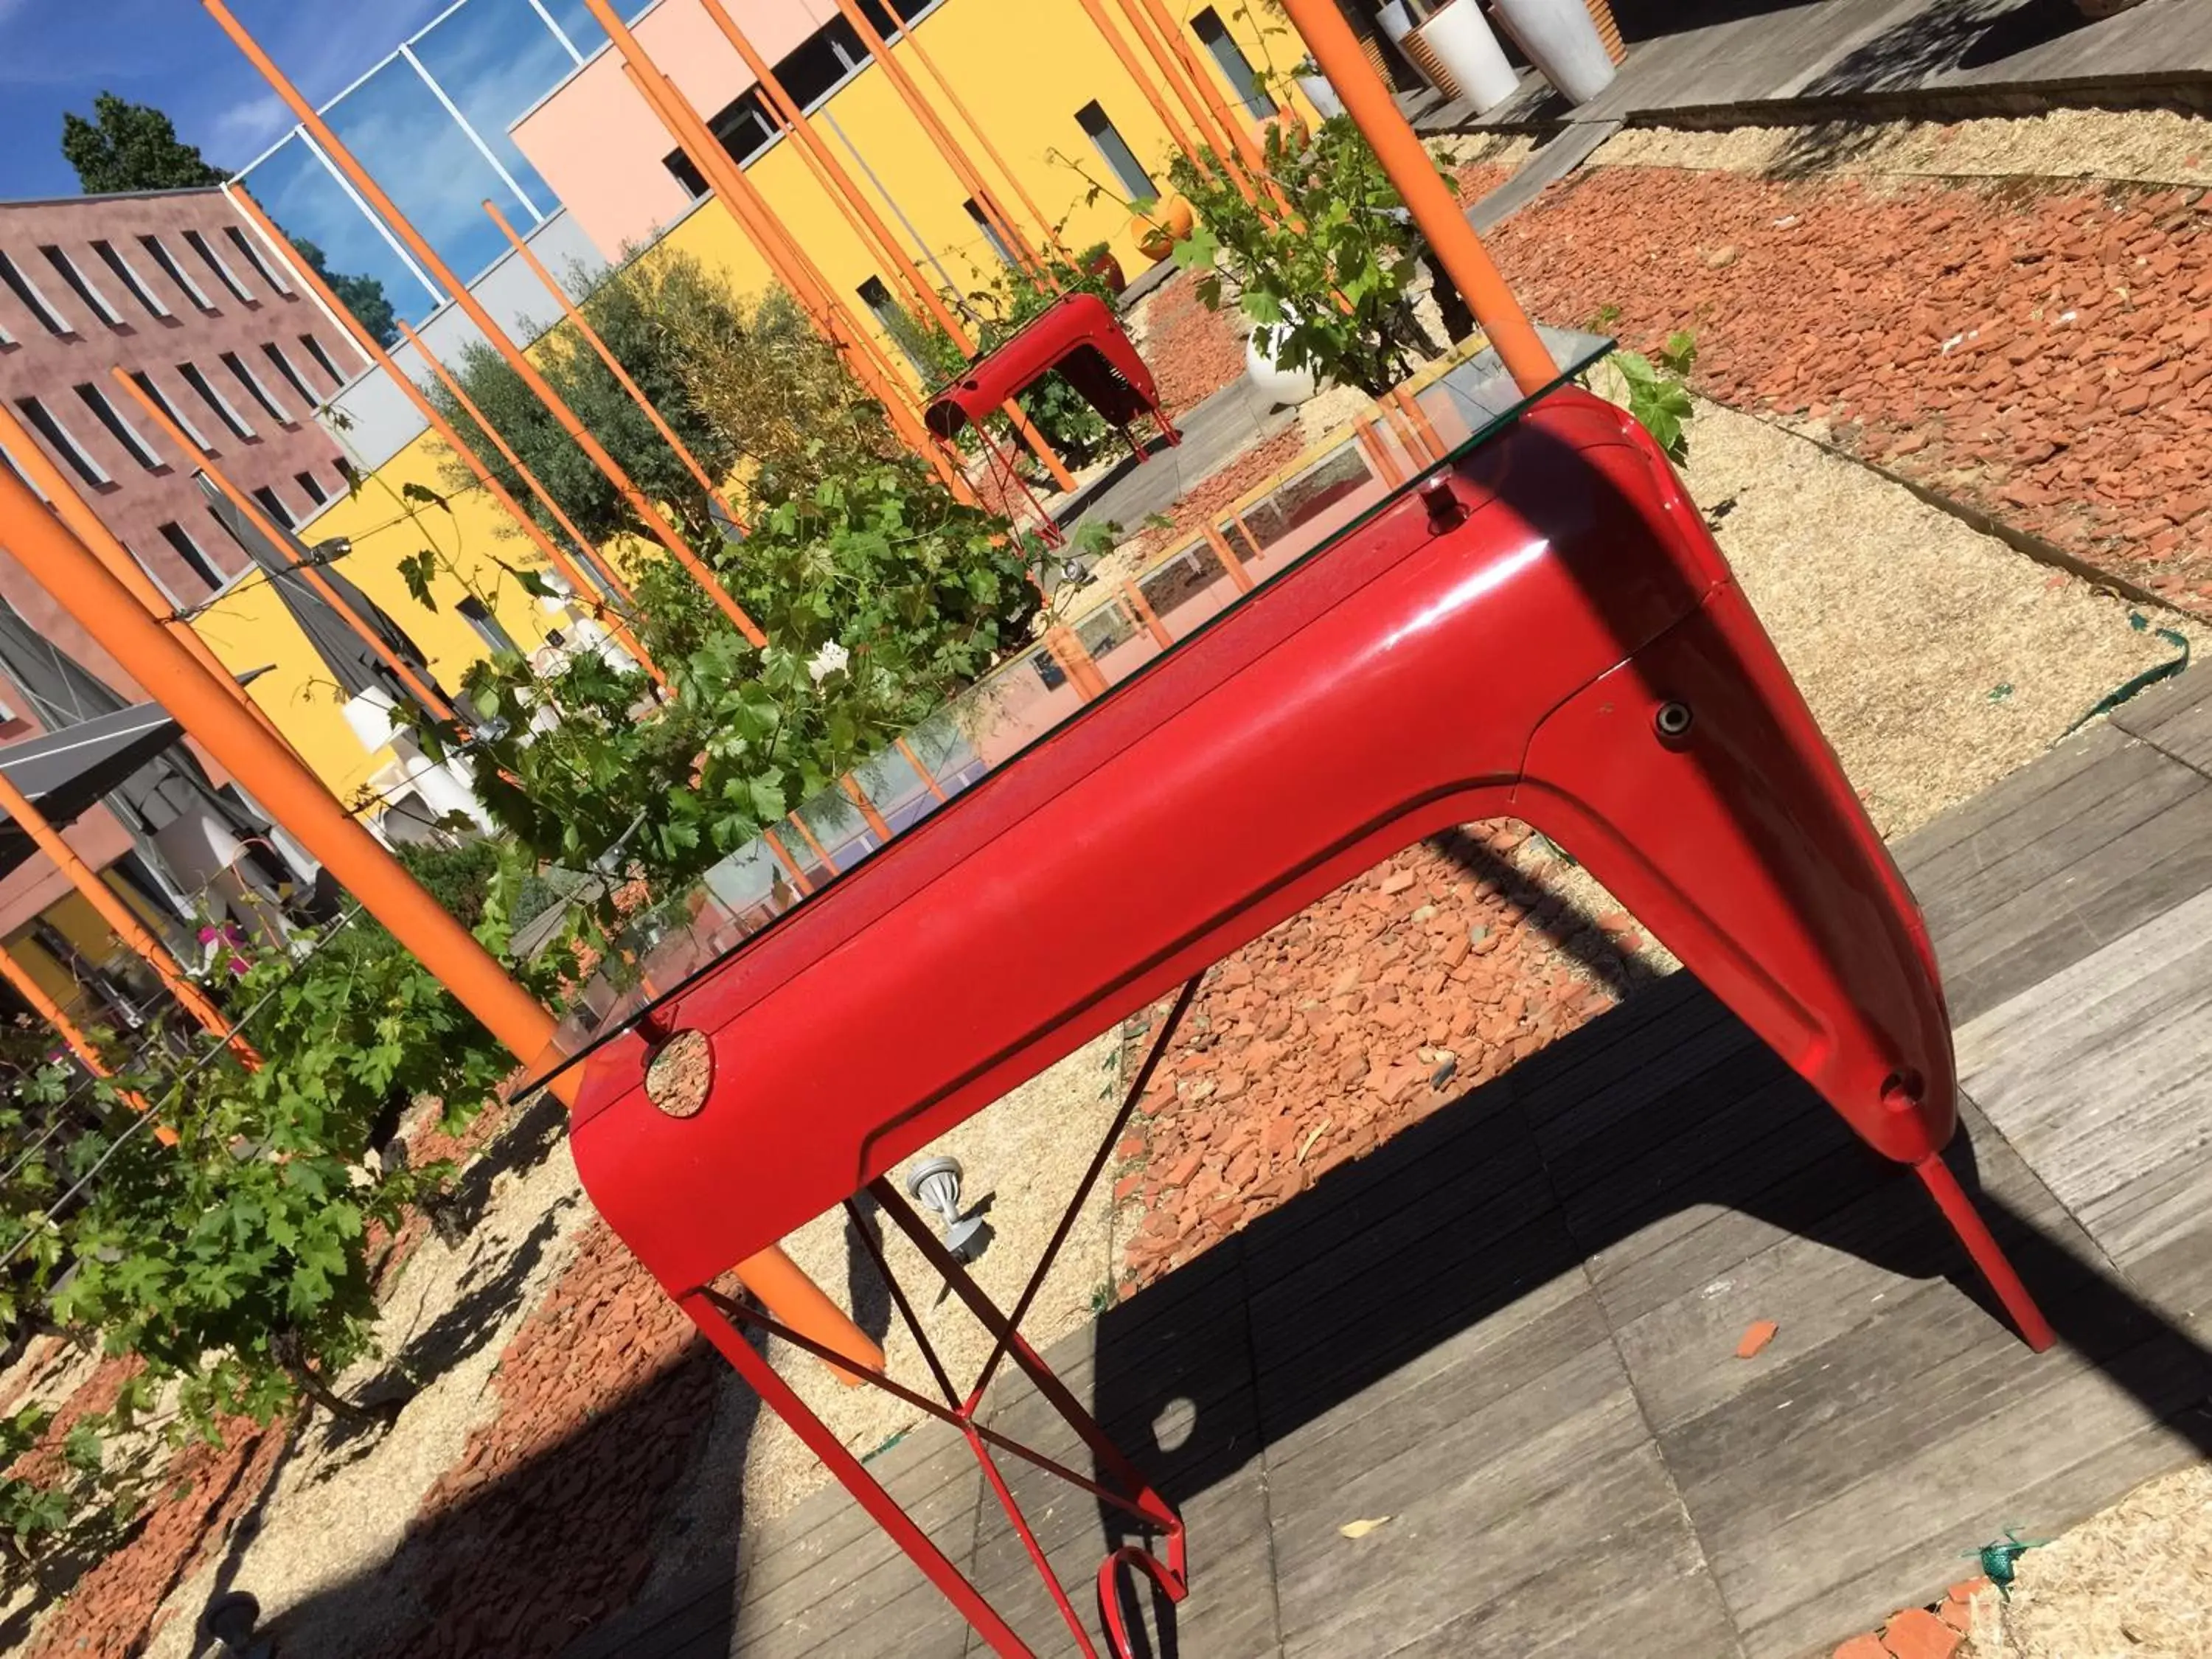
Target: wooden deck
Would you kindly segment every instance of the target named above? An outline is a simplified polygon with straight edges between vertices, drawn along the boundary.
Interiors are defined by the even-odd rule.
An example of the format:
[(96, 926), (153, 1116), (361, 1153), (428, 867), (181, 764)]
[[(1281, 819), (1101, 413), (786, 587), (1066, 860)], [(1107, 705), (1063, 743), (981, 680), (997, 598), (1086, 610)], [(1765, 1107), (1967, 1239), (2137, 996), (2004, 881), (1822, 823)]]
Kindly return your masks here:
[(1612, 0), (1632, 52), (1613, 84), (1584, 106), (1571, 107), (1530, 70), (1518, 95), (1480, 118), (1464, 100), (1447, 102), (1429, 93), (1404, 102), (1424, 131), (1536, 123), (1596, 123), (1695, 111), (1704, 117), (1729, 108), (1871, 94), (1984, 88), (2148, 86), (2212, 76), (2212, 10), (2191, 0), (2150, 0), (2112, 19), (2087, 22), (2071, 0)]
[[(2154, 692), (1903, 844), (1899, 858), (1927, 907), (1952, 988), (1967, 1106), (1954, 1159), (2062, 1333), (2061, 1348), (2036, 1358), (2005, 1329), (1916, 1182), (1862, 1150), (1831, 1113), (1686, 975), (1656, 988), (1443, 1111), (1063, 1343), (1049, 1357), (1188, 1517), (1194, 1591), (1155, 1650), (1164, 1656), (1638, 1656), (1795, 1659), (1966, 1576), (1962, 1553), (2010, 1527), (2045, 1536), (2212, 1445), (2212, 1371), (2194, 1316), (2212, 1282), (2212, 671)], [(750, 1539), (735, 1566), (592, 1633), (572, 1656), (951, 1656), (985, 1650), (841, 1492), (826, 1493)], [(1074, 1648), (961, 1444), (925, 1431), (878, 1460), (880, 1474), (1043, 1654)], [(1085, 1618), (1097, 1562), (1127, 1534), (1089, 1498), (1015, 1462), (1008, 1475)], [(1025, 1384), (999, 1390), (994, 1421), (1075, 1464), (1088, 1463)], [(1741, 1330), (1764, 1316), (1782, 1331), (1756, 1360), (1733, 1357)], [(1356, 1541), (1340, 1526), (1389, 1517)]]

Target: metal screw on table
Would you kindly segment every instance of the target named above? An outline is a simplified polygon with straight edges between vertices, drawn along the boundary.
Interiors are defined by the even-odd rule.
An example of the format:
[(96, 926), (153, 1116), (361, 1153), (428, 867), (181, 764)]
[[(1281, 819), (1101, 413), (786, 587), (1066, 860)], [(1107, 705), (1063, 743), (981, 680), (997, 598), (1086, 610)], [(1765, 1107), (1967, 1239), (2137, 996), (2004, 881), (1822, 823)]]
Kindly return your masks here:
[(963, 1218), (960, 1188), (963, 1172), (959, 1161), (948, 1156), (927, 1160), (910, 1171), (906, 1184), (909, 1195), (939, 1219), (946, 1247), (956, 1258), (965, 1262), (979, 1253), (988, 1237), (988, 1223), (980, 1216)]
[(1670, 701), (1661, 707), (1655, 719), (1656, 728), (1661, 736), (1668, 738), (1679, 738), (1687, 733), (1692, 723), (1692, 712), (1686, 704), (1677, 701)]

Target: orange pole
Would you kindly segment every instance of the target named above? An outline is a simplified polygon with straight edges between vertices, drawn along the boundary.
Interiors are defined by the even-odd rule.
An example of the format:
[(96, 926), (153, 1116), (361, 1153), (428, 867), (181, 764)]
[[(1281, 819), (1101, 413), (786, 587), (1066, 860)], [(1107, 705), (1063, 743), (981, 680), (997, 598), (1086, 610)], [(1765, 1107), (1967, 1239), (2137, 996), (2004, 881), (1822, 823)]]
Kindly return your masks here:
[(850, 801), (860, 810), (866, 824), (882, 842), (888, 843), (894, 835), (886, 821), (855, 778), (848, 775), (839, 780), (841, 787)]
[[(0, 468), (0, 538), (24, 568), (234, 777), (524, 1065), (545, 1059), (556, 1028), (553, 1017), (343, 809), (307, 767), (265, 733), (158, 623), (130, 601), (127, 591), (8, 469)], [(781, 1320), (867, 1369), (882, 1369), (882, 1351), (776, 1248), (740, 1263), (738, 1273)], [(556, 1080), (553, 1092), (573, 1103), (576, 1079), (572, 1072)]]
[(161, 432), (184, 454), (187, 465), (201, 471), (357, 635), (398, 678), (404, 686), (435, 719), (459, 725), (458, 716), (449, 703), (349, 606), (316, 568), (294, 561), (289, 534), (271, 520), (256, 501), (237, 488), (208, 459), (196, 453), (196, 447), (162, 407), (142, 390), (119, 366), (111, 369), (111, 379), (135, 401)]
[(1154, 609), (1143, 595), (1133, 581), (1125, 580), (1121, 584), (1124, 595), (1155, 642), (1164, 650), (1171, 648), (1175, 642)]
[(1415, 428), (1432, 459), (1441, 460), (1449, 453), (1448, 449), (1416, 396), (1401, 384), (1392, 390), (1391, 397)]
[(1291, 20), (1382, 165), (1443, 269), (1466, 301), (1521, 391), (1533, 395), (1553, 382), (1559, 374), (1550, 354), (1500, 274), (1387, 88), (1376, 76), (1334, 0), (1282, 0)]
[(1084, 10), (1187, 159), (1202, 172), (1207, 171), (1200, 145), (1176, 116), (1164, 94), (1132, 48), (1112, 25), (1101, 0), (1079, 0)]
[(812, 884), (772, 827), (763, 828), (763, 836), (775, 857), (783, 866), (802, 896), (811, 895), (813, 890)]
[[(474, 453), (412, 378), (404, 374), (380, 342), (358, 322), (319, 275), (293, 252), (288, 241), (258, 203), (240, 186), (226, 192), (296, 276), (313, 290), (351, 336), (366, 359), (384, 372), (407, 397), (438, 437), (464, 462), (495, 501), (506, 509), (522, 531), (559, 568), (557, 558), (540, 528)], [(635, 605), (634, 595), (610, 562), (578, 534), (578, 547), (593, 558), (609, 587), (624, 605)], [(517, 470), (535, 488), (535, 481), (518, 460)]]
[(1355, 430), (1369, 458), (1387, 485), (1396, 486), (1403, 482), (1404, 474), (1377, 428), (1373, 416), (1362, 416), (1354, 422)]
[(1072, 631), (1061, 624), (1046, 628), (1041, 641), (1085, 702), (1095, 700), (1108, 689), (1103, 676)]
[(1209, 523), (1204, 528), (1204, 535), (1240, 592), (1250, 592), (1255, 585), (1252, 577), (1225, 538), (1217, 527)]
[(948, 799), (944, 790), (910, 746), (904, 737), (894, 738), (895, 745), (913, 768), (924, 782), (929, 792), (939, 802), (943, 803)]
[[(92, 1076), (103, 1080), (113, 1078), (112, 1071), (83, 1031), (45, 991), (11, 952), (0, 945), (0, 975), (56, 1034)], [(151, 1110), (149, 1103), (135, 1091), (119, 1088), (115, 1091), (132, 1109), (143, 1115)], [(165, 1125), (155, 1125), (155, 1134), (164, 1145), (177, 1145), (177, 1131)]]
[(1065, 258), (1070, 255), (1058, 232), (957, 94), (957, 90), (935, 64), (922, 44), (918, 24), (907, 24), (902, 34), (908, 49), (937, 85), (940, 94), (967, 127), (994, 166), (1002, 173), (1038, 226), (1042, 240), (1039, 246), (1049, 247)]
[(797, 812), (793, 811), (787, 815), (787, 821), (796, 829), (808, 847), (833, 875), (842, 873), (826, 850)]
[[(977, 353), (976, 342), (903, 250), (843, 166), (812, 130), (802, 108), (791, 98), (771, 66), (757, 52), (719, 0), (702, 0), (708, 13), (752, 73), (817, 177), (865, 244), (870, 243), (965, 356), (972, 359)], [(1077, 482), (1017, 403), (1010, 398), (1002, 407), (1012, 424), (1064, 491), (1073, 492)]]
[(222, 0), (202, 0), (204, 6), (373, 210), (411, 251), (421, 265), (478, 329), (629, 504), (640, 520), (701, 586), (731, 622), (756, 649), (765, 646), (766, 637), (665, 518), (659, 506), (649, 501), (507, 335), (465, 283), (461, 282), (289, 81), (231, 14)]
[[(401, 320), (396, 324), (406, 341), (416, 348), (435, 377), (549, 511), (567, 533), (601, 566), (609, 562), (580, 532), (477, 407), (454, 376), (451, 375), (412, 328)], [(635, 657), (657, 684), (665, 690), (668, 680), (623, 619), (611, 607), (593, 605), (601, 621), (618, 642)], [(580, 570), (562, 553), (535, 522), (526, 518), (537, 544), (581, 596), (589, 600), (592, 591)], [(488, 480), (492, 477), (480, 464), (473, 469)]]
[(1178, 65), (1189, 80), (1215, 126), (1225, 135), (1238, 161), (1255, 176), (1264, 171), (1264, 160), (1249, 133), (1228, 106), (1210, 72), (1200, 60), (1188, 33), (1171, 19), (1161, 0), (1124, 0), (1125, 7), (1141, 7), (1173, 55), (1170, 68)]
[(711, 501), (741, 532), (745, 526), (696, 456), (666, 422), (559, 283), (512, 227), (492, 200), (481, 204), (513, 248), (556, 299), (568, 321), (573, 325), (617, 382), (695, 478)]
[[(261, 1058), (244, 1039), (232, 1033), (221, 1011), (187, 977), (179, 963), (122, 898), (89, 867), (4, 772), (0, 772), (0, 807), (52, 861), (124, 944), (145, 960), (175, 1000), (210, 1035), (223, 1040), (249, 1068), (259, 1066)], [(143, 618), (143, 613), (133, 604), (131, 609)], [(234, 703), (234, 711), (251, 721)]]
[(659, 72), (605, 0), (585, 1), (623, 57), (625, 73), (672, 137), (716, 193), (771, 270), (837, 350), (865, 392), (881, 404), (894, 429), (910, 450), (927, 459), (957, 499), (970, 506), (976, 504), (975, 493), (905, 402), (869, 335), (842, 325), (836, 297), (808, 274), (802, 263), (803, 251), (783, 245), (767, 205), (671, 82)]
[(1043, 277), (1042, 262), (1005, 216), (976, 169), (857, 3), (857, 0), (836, 0), (840, 10), (873, 58), (884, 69), (896, 92), (986, 217), (1033, 276)]
[(74, 487), (5, 406), (0, 403), (0, 439), (38, 490), (46, 496), (57, 515), (94, 553), (138, 603), (191, 653), (198, 665), (231, 690), (271, 737), (287, 742), (271, 719), (216, 657), (204, 640), (174, 610), (131, 554), (88, 506)]
[(1170, 89), (1188, 116), (1201, 143), (1218, 157), (1224, 172), (1243, 185), (1236, 149), (1230, 137), (1213, 125), (1205, 103), (1188, 82), (1170, 44), (1155, 33), (1152, 18), (1139, 0), (1120, 0), (1121, 8), (1132, 32), (1151, 58), (1164, 84)]

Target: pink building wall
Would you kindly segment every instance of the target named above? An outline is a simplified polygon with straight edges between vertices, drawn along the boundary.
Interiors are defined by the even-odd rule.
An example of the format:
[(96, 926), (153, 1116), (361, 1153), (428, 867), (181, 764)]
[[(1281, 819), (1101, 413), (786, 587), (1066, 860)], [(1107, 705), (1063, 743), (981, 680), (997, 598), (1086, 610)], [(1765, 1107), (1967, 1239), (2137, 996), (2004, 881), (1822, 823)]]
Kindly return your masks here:
[[(693, 200), (660, 161), (678, 147), (625, 76), (619, 54), (608, 46), (586, 61), (570, 78), (511, 128), (511, 136), (600, 252), (609, 260), (690, 210)], [(696, 108), (709, 120), (756, 82), (698, 0), (662, 0), (634, 26), (635, 35)], [(726, 9), (762, 58), (775, 64), (839, 14), (835, 0), (725, 0)]]

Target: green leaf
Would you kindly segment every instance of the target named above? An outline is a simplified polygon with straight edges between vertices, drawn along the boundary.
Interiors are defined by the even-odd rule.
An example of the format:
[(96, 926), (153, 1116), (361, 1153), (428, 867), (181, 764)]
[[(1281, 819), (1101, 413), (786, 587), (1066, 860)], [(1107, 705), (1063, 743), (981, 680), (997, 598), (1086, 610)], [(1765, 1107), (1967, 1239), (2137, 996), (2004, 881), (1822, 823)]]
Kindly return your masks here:
[(444, 495), (419, 483), (410, 481), (402, 484), (401, 492), (403, 500), (436, 507), (451, 513), (450, 504)]
[(436, 568), (436, 556), (431, 550), (424, 550), (398, 560), (398, 568), (410, 597), (428, 610), (435, 611), (438, 608), (429, 584)]

